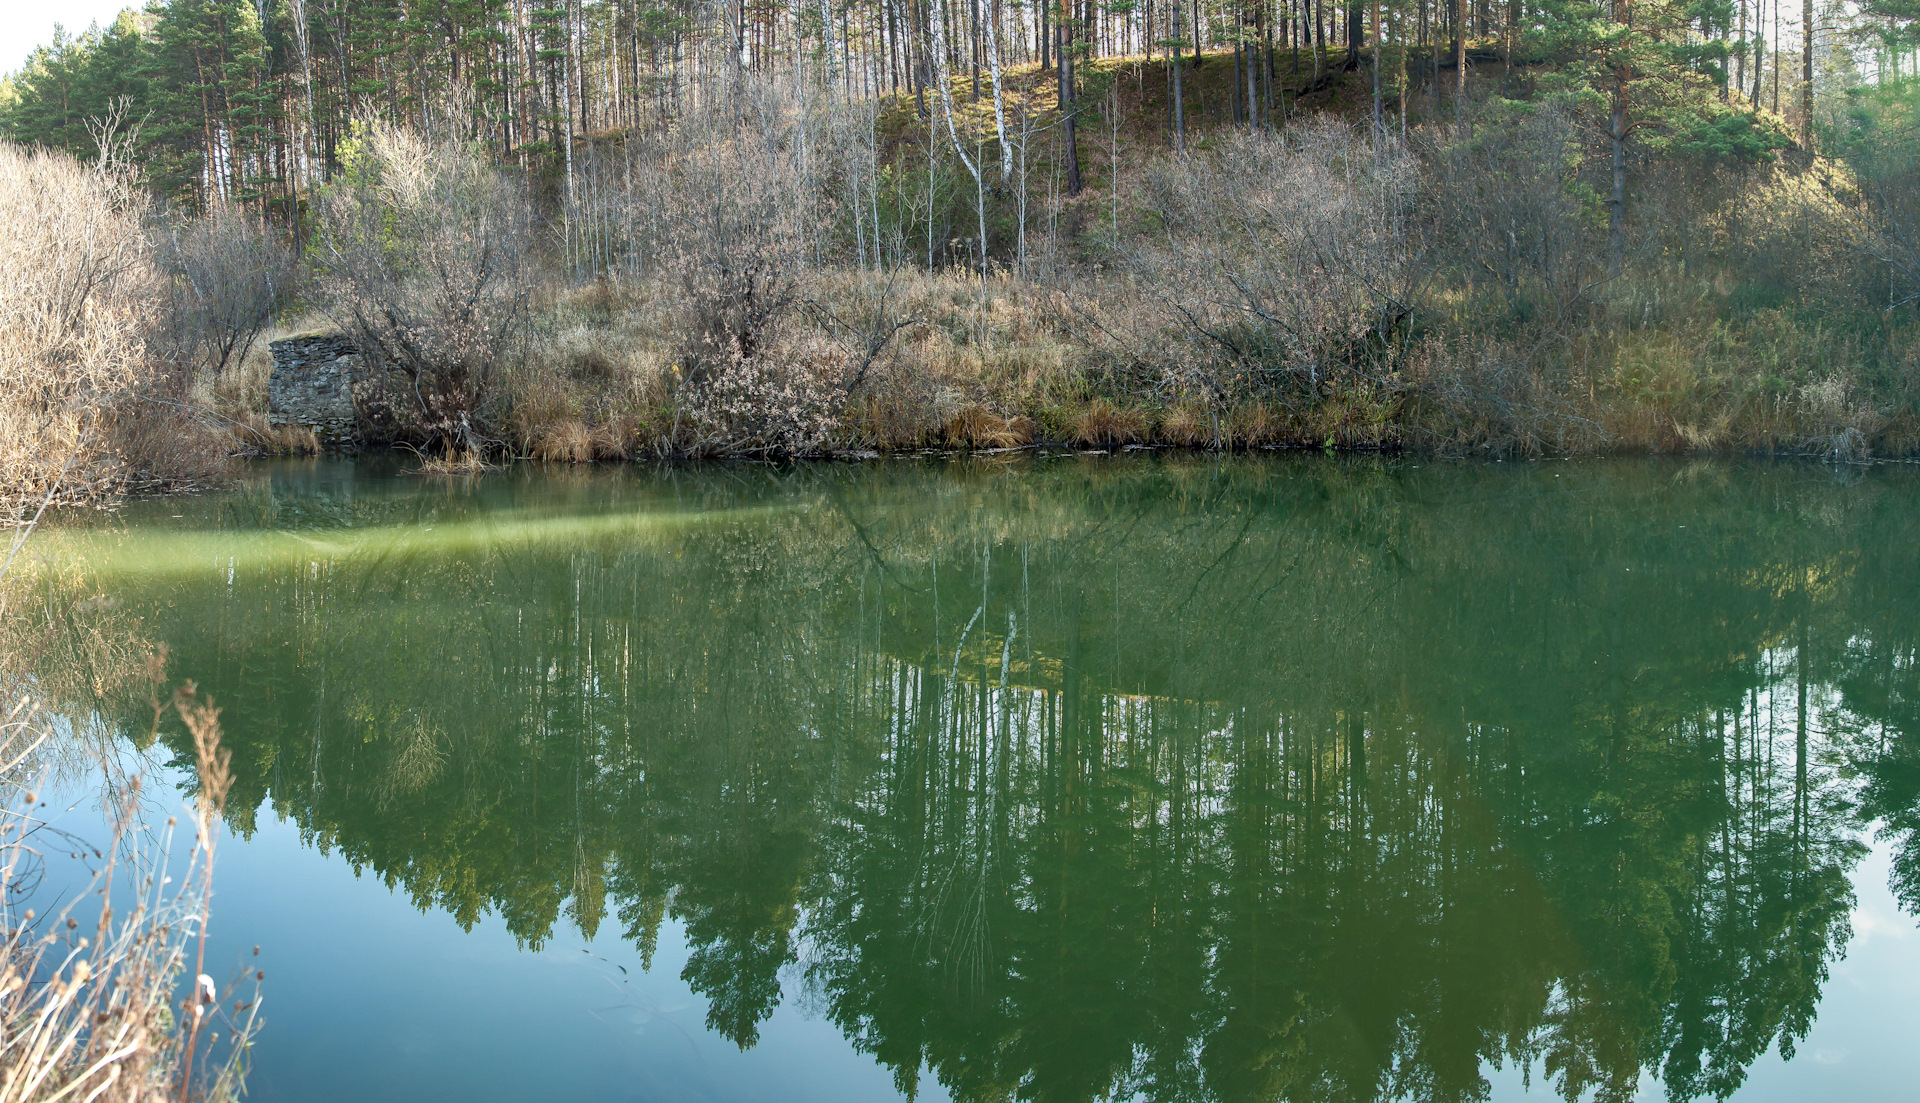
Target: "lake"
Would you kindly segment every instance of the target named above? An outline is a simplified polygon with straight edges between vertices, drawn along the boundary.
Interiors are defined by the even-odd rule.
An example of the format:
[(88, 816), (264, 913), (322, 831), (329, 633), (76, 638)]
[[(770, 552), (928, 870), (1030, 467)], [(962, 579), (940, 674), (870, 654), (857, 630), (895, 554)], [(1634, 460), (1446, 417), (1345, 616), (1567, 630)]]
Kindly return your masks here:
[[(1726, 461), (1441, 462), (1426, 458), (1024, 455), (786, 466), (567, 469), (526, 464), (472, 479), (422, 478), (378, 462), (308, 461), (250, 467), (234, 490), (61, 520), (34, 538), (49, 593), (114, 656), (165, 644), (169, 680), (193, 679), (219, 703), (236, 777), (215, 881), (213, 973), (264, 963), (267, 979), (251, 1100), (840, 1100), (1907, 1099), (1920, 1072), (1920, 838), (1920, 469)], [(91, 709), (147, 762), (173, 805), (193, 790), (191, 738), (163, 724), (151, 748), (149, 690), (98, 659)], [(67, 779), (64, 823), (84, 831), (96, 815), (85, 781)]]

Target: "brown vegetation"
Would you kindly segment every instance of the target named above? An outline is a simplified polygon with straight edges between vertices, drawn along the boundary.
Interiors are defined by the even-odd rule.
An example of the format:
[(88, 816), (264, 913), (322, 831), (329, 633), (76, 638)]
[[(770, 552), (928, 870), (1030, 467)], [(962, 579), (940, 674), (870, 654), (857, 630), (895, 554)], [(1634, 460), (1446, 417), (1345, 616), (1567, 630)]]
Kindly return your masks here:
[(64, 155), (0, 146), (0, 209), (33, 215), (10, 220), (0, 243), (0, 403), (0, 490), (11, 512), (31, 502), (58, 497), (73, 499), (110, 486), (120, 472), (110, 452), (113, 420), (134, 392), (150, 324), (155, 276), (140, 218), (140, 198), (128, 180), (108, 165), (89, 168)]
[[(197, 753), (198, 795), (186, 812), (193, 839), (185, 873), (176, 884), (164, 876), (176, 818), (157, 831), (140, 821), (145, 779), (114, 774), (115, 751), (83, 747), (85, 724), (56, 735), (44, 703), (23, 695), (0, 715), (0, 882), (8, 889), (0, 905), (0, 1103), (45, 1103), (68, 1098), (142, 1103), (162, 1099), (228, 1099), (237, 1096), (251, 1037), (258, 1026), (258, 970), (236, 983), (252, 993), (243, 1000), (205, 974), (204, 941), (218, 824), (230, 778), (227, 752), (220, 747), (219, 712), (188, 683), (153, 708), (156, 728), (169, 713), (190, 730)], [(67, 756), (91, 754), (106, 786), (111, 822), (110, 838), (90, 841), (46, 826), (37, 793), (56, 742)], [(57, 849), (82, 852), (98, 864), (91, 887), (63, 903), (40, 904), (22, 889), (37, 882), (47, 842), (57, 837)], [(154, 655), (144, 668), (156, 682), (164, 660)], [(183, 974), (193, 978), (180, 999)]]
[[(441, 127), (433, 139), (376, 121), (358, 126), (336, 178), (313, 196), (311, 265), (297, 274), (256, 219), (219, 208), (199, 222), (141, 222), (120, 176), (58, 161), (92, 217), (113, 217), (128, 260), (90, 292), (120, 305), (79, 315), (123, 348), (63, 385), (81, 398), (13, 386), (9, 432), (63, 437), (66, 450), (10, 444), (16, 454), (65, 455), (89, 441), (80, 481), (211, 468), (221, 452), (300, 453), (316, 447), (308, 434), (267, 426), (261, 335), (298, 274), (307, 300), (363, 348), (379, 387), (362, 408), (367, 436), (431, 451), (436, 468), (466, 469), (504, 454), (572, 463), (655, 457), (814, 454), (874, 449), (1156, 445), (1217, 449), (1300, 446), (1521, 452), (1778, 450), (1843, 458), (1905, 453), (1920, 443), (1920, 378), (1915, 356), (1912, 188), (1904, 174), (1760, 154), (1643, 156), (1632, 222), (1614, 236), (1598, 198), (1596, 136), (1560, 101), (1476, 100), (1459, 121), (1412, 126), (1405, 139), (1320, 114), (1272, 126), (1192, 118), (1186, 154), (1155, 147), (1156, 92), (1137, 58), (1083, 70), (1084, 112), (1109, 128), (1086, 152), (1087, 192), (1062, 193), (1060, 135), (1032, 128), (1030, 112), (1051, 111), (1044, 73), (1006, 71), (1007, 123), (970, 95), (923, 117), (906, 97), (851, 103), (793, 78), (742, 76), (676, 108), (675, 125), (583, 139), (564, 178), (500, 169)], [(991, 204), (971, 174), (1004, 142), (1010, 176)], [(36, 459), (15, 482), (44, 488), (59, 470)], [(38, 428), (31, 405), (69, 410)]]
[(281, 297), (296, 279), (290, 252), (259, 220), (226, 208), (196, 220), (150, 217), (148, 199), (135, 185), (112, 119), (95, 122), (101, 150), (90, 165), (64, 154), (0, 145), (0, 209), (17, 212), (0, 242), (0, 396), (0, 506), (12, 521), (26, 520), (42, 503), (85, 502), (133, 486), (175, 486), (219, 477), (226, 454), (237, 449), (300, 450), (310, 442), (268, 432), (252, 397), (222, 403), (218, 391), (241, 374)]
[[(572, 250), (595, 275), (585, 283), (557, 277), (535, 308), (530, 355), (509, 384), (513, 446), (522, 453), (560, 459), (942, 447), (988, 449), (1036, 443), (1088, 446), (1424, 448), (1516, 452), (1782, 450), (1847, 458), (1910, 449), (1920, 401), (1905, 316), (1886, 316), (1857, 259), (1893, 251), (1900, 225), (1850, 187), (1845, 166), (1763, 159), (1704, 168), (1654, 160), (1628, 238), (1628, 271), (1609, 277), (1609, 232), (1582, 197), (1592, 138), (1555, 106), (1477, 108), (1471, 124), (1416, 127), (1407, 143), (1320, 117), (1268, 135), (1249, 128), (1210, 133), (1185, 157), (1151, 150), (1091, 163), (1099, 188), (1076, 201), (1035, 199), (1034, 225), (992, 232), (988, 275), (968, 270), (978, 254), (897, 236), (912, 202), (971, 200), (938, 181), (954, 167), (938, 144), (914, 146), (910, 118), (883, 111), (878, 129), (892, 172), (882, 180), (856, 111), (753, 80), (739, 98), (688, 109), (683, 127), (599, 144), (578, 177)], [(977, 132), (989, 124), (979, 102), (962, 105)], [(947, 229), (963, 231), (975, 213), (955, 206)]]
[(342, 179), (320, 195), (313, 254), (316, 299), (323, 311), (354, 341), (387, 391), (378, 419), (390, 438), (470, 449), (494, 446), (496, 377), (503, 362), (523, 344), (530, 293), (531, 211), (523, 190), (488, 165), (478, 152), (443, 134), (436, 140), (377, 121), (359, 125)]

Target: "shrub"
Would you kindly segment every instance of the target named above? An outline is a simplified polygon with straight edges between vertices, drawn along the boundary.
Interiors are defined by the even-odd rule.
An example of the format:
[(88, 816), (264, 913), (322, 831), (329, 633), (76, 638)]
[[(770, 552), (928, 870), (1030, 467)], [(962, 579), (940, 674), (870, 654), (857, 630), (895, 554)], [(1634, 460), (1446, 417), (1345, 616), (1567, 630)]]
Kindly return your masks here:
[(1594, 229), (1584, 217), (1576, 183), (1581, 151), (1573, 120), (1553, 106), (1492, 106), (1470, 127), (1435, 127), (1417, 136), (1424, 173), (1424, 229), (1443, 242), (1461, 280), (1471, 283), (1487, 282), (1497, 285), (1513, 318), (1535, 328), (1575, 321), (1584, 309), (1605, 258)]
[(1874, 261), (1884, 279), (1885, 305), (1889, 308), (1920, 305), (1920, 85), (1908, 80), (1877, 88), (1855, 90), (1847, 130), (1836, 136), (1858, 183), (1858, 211), (1851, 237), (1856, 251)]
[(523, 189), (489, 166), (477, 151), (381, 123), (364, 123), (345, 147), (341, 180), (319, 194), (317, 231), (312, 245), (318, 306), (354, 341), (388, 389), (398, 435), (459, 449), (496, 447), (491, 406), (500, 366), (525, 334), (530, 294), (531, 210)]
[(1453, 346), (1436, 340), (1423, 347), (1410, 366), (1415, 386), (1416, 416), (1408, 431), (1413, 443), (1445, 452), (1477, 450), (1498, 454), (1532, 455), (1593, 451), (1607, 443), (1607, 430), (1576, 403), (1563, 380), (1556, 380), (1540, 369), (1537, 355), (1490, 339), (1470, 339)]
[(709, 367), (706, 377), (683, 387), (681, 414), (692, 439), (675, 441), (676, 446), (693, 453), (749, 452), (782, 455), (801, 455), (820, 452), (840, 425), (846, 394), (840, 385), (841, 351), (823, 339), (808, 334), (754, 359), (736, 354)]
[(111, 487), (121, 468), (109, 445), (115, 409), (136, 386), (152, 311), (154, 272), (136, 190), (111, 157), (87, 167), (64, 154), (0, 144), (0, 212), (5, 212), (6, 233), (0, 235), (0, 415), (0, 498), (10, 508), (53, 497), (76, 498)]
[(802, 146), (810, 121), (805, 106), (766, 83), (746, 82), (737, 96), (689, 111), (676, 127), (630, 142), (625, 151), (633, 184), (625, 189), (624, 223), (634, 228), (633, 248), (679, 301), (684, 341), (679, 358), (688, 384), (704, 385), (712, 374), (734, 371), (729, 364), (759, 357), (779, 322), (798, 301), (801, 274), (808, 266), (809, 210), (818, 216), (818, 188), (813, 184)]
[(295, 273), (293, 253), (261, 221), (232, 206), (221, 206), (196, 219), (167, 218), (160, 223), (155, 236), (162, 281), (162, 312), (155, 336), (156, 352), (181, 371), (219, 375), (243, 362), (284, 296), (292, 289)]
[[(1293, 394), (1310, 401), (1333, 374), (1375, 370), (1376, 350), (1411, 311), (1413, 271), (1407, 242), (1416, 163), (1403, 148), (1384, 138), (1377, 146), (1342, 125), (1317, 122), (1294, 127), (1281, 136), (1236, 135), (1210, 154), (1161, 160), (1146, 174), (1145, 205), (1158, 227), (1125, 257), (1158, 306), (1158, 324), (1214, 368), (1188, 385), (1218, 404), (1235, 391), (1255, 389), (1287, 399)], [(1137, 356), (1148, 364), (1169, 358), (1151, 347)]]

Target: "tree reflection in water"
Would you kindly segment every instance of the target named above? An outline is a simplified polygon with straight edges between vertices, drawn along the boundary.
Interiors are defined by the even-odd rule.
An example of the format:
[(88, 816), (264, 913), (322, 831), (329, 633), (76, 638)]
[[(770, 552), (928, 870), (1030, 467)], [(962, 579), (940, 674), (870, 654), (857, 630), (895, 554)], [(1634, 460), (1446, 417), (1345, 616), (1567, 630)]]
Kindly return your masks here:
[(1898, 838), (1898, 892), (1920, 903), (1920, 686), (1916, 685), (1920, 526), (1913, 475), (1885, 469), (1843, 488), (1818, 468), (1636, 463), (1418, 467), (1388, 461), (1069, 461), (509, 476), (462, 488), (285, 476), (217, 505), (218, 532), (142, 532), (141, 541), (197, 540), (169, 570), (137, 569), (99, 535), (67, 534), (193, 674), (225, 703), (240, 810), (269, 804), (311, 840), (466, 926), (492, 911), (534, 946), (564, 921), (591, 935), (611, 921), (650, 958), (664, 916), (680, 919), (693, 950), (684, 977), (709, 1000), (708, 1025), (747, 1048), (782, 997), (781, 970), (795, 964), (827, 1016), (911, 1090), (927, 1067), (960, 1099), (1474, 1099), (1487, 1063), (1535, 1062), (1564, 1095), (1627, 1099), (1650, 1072), (1677, 1098), (1727, 1095), (1769, 1046), (1788, 1051), (1808, 1031), (1829, 965), (1844, 948), (1863, 823), (1879, 821)]

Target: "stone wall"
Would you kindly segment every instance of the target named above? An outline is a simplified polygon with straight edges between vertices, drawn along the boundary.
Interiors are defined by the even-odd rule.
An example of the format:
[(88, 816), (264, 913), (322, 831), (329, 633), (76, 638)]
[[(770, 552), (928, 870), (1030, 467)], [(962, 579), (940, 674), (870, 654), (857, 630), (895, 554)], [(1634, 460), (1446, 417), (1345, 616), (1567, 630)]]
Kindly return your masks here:
[(273, 365), (268, 388), (268, 415), (271, 426), (298, 425), (311, 429), (328, 450), (352, 450), (358, 443), (355, 395), (365, 376), (355, 344), (342, 337), (304, 336), (270, 343)]

